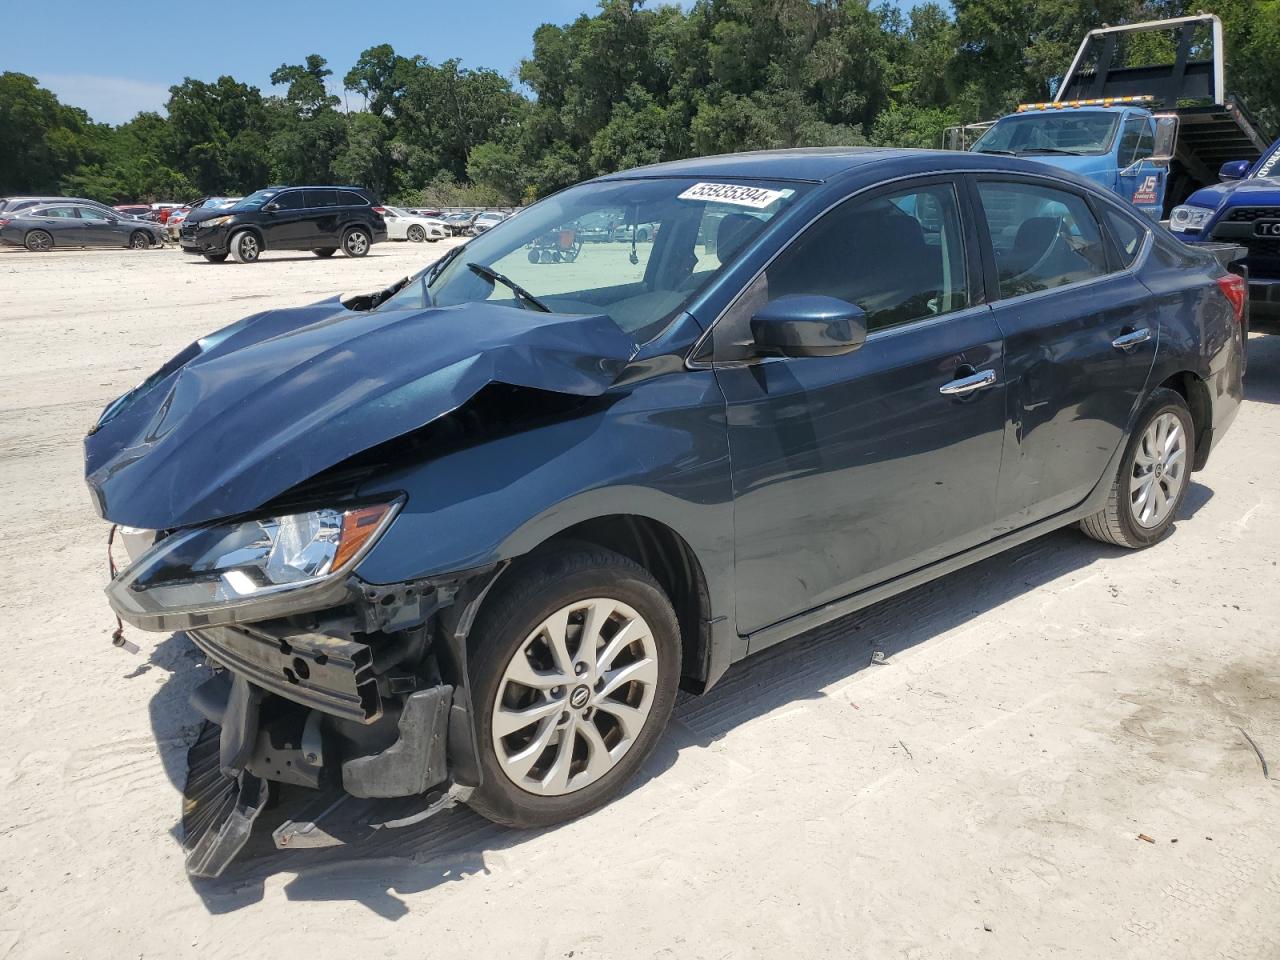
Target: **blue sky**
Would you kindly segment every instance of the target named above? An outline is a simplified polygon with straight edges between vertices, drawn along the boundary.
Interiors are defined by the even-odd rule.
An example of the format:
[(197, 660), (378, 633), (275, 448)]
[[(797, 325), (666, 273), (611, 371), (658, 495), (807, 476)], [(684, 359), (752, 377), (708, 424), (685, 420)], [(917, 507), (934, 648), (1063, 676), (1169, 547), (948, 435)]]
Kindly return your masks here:
[[(512, 76), (520, 60), (530, 54), (532, 33), (542, 22), (567, 23), (580, 14), (597, 10), (596, 0), (373, 0), (355, 3), (332, 0), (216, 0), (207, 4), (190, 0), (45, 0), (23, 5), (15, 36), (27, 39), (6, 44), (0, 67), (33, 75), (64, 102), (86, 109), (95, 120), (120, 124), (141, 110), (160, 110), (168, 95), (168, 87), (188, 77), (209, 81), (225, 73), (272, 93), (268, 75), (282, 63), (300, 63), (309, 52), (324, 55), (334, 73), (333, 91), (341, 96), (341, 78), (365, 48), (387, 41), (404, 55), (422, 54), (434, 63), (457, 56), (469, 67), (488, 66)], [(37, 37), (56, 38), (56, 42), (30, 42)], [(912, 0), (897, 0), (903, 8), (914, 5)]]

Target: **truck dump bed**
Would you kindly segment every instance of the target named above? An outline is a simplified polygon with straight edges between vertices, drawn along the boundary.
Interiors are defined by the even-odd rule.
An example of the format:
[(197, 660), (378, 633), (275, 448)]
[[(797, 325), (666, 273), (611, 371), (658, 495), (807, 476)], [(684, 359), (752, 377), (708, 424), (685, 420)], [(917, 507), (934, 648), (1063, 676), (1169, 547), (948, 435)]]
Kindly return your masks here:
[(1057, 104), (1082, 99), (1153, 96), (1152, 110), (1178, 116), (1180, 124), (1176, 160), (1181, 169), (1173, 171), (1175, 183), (1171, 183), (1172, 203), (1180, 202), (1193, 188), (1216, 182), (1220, 165), (1231, 160), (1256, 160), (1268, 144), (1243, 105), (1224, 90), (1226, 69), (1221, 20), (1212, 14), (1100, 28), (1087, 33), (1053, 101)]

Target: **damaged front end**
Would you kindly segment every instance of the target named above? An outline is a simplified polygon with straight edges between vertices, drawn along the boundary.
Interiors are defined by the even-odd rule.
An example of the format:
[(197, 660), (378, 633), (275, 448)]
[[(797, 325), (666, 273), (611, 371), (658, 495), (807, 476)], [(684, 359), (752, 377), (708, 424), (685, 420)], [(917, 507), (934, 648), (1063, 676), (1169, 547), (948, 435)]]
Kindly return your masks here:
[[(114, 610), (137, 626), (184, 631), (214, 667), (213, 676), (195, 690), (190, 701), (207, 725), (190, 752), (182, 818), (187, 869), (193, 876), (218, 877), (240, 851), (276, 785), (290, 785), (360, 799), (417, 798), (391, 825), (418, 821), (465, 799), (478, 782), (466, 676), (466, 631), (481, 598), (500, 571), (499, 565), (460, 576), (385, 585), (367, 584), (345, 568), (296, 590), (212, 610), (142, 614), (139, 585), (167, 554), (164, 539), (118, 574), (108, 591)], [(273, 834), (278, 848), (334, 844), (317, 816), (303, 816), (280, 825)], [(187, 569), (187, 589), (199, 579)]]
[[(192, 697), (208, 726), (192, 749), (183, 820), (189, 873), (217, 877), (243, 847), (275, 784), (339, 791), (347, 798), (415, 798), (396, 823), (415, 822), (468, 797), (480, 777), (467, 680), (466, 637), (479, 603), (502, 569), (503, 561), (436, 556), (438, 575), (422, 576), (423, 562), (399, 546), (376, 584), (361, 576), (361, 564), (393, 525), (416, 507), (388, 476), (462, 445), (483, 442), (486, 429), (514, 429), (523, 417), (560, 416), (605, 391), (636, 347), (606, 318), (560, 318), (481, 302), (421, 310), (352, 311), (329, 301), (309, 308), (258, 315), (195, 344), (107, 409), (86, 439), (86, 477), (100, 514), (129, 529), (121, 539), (132, 555), (107, 588), (110, 605), (121, 619), (148, 632), (184, 632), (208, 657), (216, 672)], [(325, 843), (321, 824), (302, 818), (275, 831), (278, 847)]]

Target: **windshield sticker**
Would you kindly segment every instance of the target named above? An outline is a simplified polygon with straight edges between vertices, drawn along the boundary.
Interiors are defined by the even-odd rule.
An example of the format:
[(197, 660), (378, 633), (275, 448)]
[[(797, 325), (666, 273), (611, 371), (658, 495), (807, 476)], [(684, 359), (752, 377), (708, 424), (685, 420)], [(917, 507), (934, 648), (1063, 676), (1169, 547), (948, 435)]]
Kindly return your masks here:
[(791, 195), (792, 190), (777, 190), (733, 184), (724, 184), (699, 182), (678, 195), (678, 199), (705, 201), (711, 201), (763, 210), (778, 200)]
[(1263, 164), (1259, 169), (1256, 176), (1261, 177), (1269, 177), (1280, 161), (1280, 147), (1273, 152), (1273, 153)]

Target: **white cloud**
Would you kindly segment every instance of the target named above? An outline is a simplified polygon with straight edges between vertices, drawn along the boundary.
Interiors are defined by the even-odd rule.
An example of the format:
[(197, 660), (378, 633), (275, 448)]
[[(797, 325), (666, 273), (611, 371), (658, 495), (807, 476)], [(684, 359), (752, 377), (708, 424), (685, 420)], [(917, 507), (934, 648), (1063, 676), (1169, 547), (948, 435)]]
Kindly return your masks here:
[(138, 81), (122, 77), (75, 74), (51, 74), (43, 73), (38, 76), (40, 84), (55, 93), (62, 103), (84, 109), (96, 121), (117, 124), (126, 122), (143, 110), (162, 112), (169, 95), (167, 85)]

